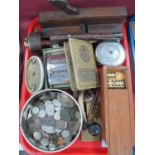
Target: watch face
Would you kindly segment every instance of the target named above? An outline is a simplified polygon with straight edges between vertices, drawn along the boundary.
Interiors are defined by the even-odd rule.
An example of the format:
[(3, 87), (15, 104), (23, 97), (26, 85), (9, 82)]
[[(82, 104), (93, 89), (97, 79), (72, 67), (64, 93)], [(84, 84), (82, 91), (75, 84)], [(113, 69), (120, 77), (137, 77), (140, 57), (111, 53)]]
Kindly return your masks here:
[(99, 44), (96, 49), (96, 57), (98, 62), (103, 65), (110, 66), (118, 66), (122, 64), (123, 64), (123, 61), (124, 63), (126, 57), (125, 52), (123, 47), (120, 43), (116, 42), (103, 42)]
[(44, 72), (43, 65), (39, 57), (35, 56), (32, 56), (29, 60), (26, 67), (26, 72), (25, 76), (26, 84), (27, 88), (30, 93), (34, 93), (42, 89), (43, 85), (44, 77)]

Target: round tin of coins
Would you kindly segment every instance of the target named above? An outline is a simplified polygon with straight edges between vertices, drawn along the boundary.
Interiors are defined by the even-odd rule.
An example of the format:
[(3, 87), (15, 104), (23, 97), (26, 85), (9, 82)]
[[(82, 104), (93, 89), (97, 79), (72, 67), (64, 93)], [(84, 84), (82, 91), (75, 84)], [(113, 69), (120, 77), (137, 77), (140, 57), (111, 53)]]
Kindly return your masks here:
[[(76, 100), (69, 94), (61, 90), (55, 89), (46, 89), (36, 93), (29, 98), (22, 109), (20, 121), (21, 131), (24, 138), (28, 144), (38, 151), (46, 153), (54, 153), (62, 151), (66, 149), (72, 145), (78, 137), (80, 133), (82, 126), (83, 119), (82, 118), (82, 114), (79, 106)], [(68, 121), (63, 121), (60, 115), (63, 108), (68, 110), (68, 114), (69, 112), (70, 114), (73, 109), (76, 109), (75, 113), (76, 115), (76, 112), (80, 112), (80, 122), (78, 119), (72, 120), (72, 118)], [(49, 117), (46, 113), (45, 117), (39, 116), (40, 112), (36, 115), (32, 115), (31, 112), (32, 107), (36, 107), (39, 108), (39, 112), (43, 110), (44, 111), (46, 111), (47, 107), (52, 105), (54, 106), (54, 115)], [(54, 94), (64, 94), (65, 98), (67, 98), (67, 101), (72, 102), (71, 104), (60, 102), (60, 101), (57, 97), (52, 99), (47, 98), (51, 92), (51, 95), (54, 91)], [(57, 99), (62, 105), (59, 107), (56, 103), (55, 107), (52, 100)], [(51, 149), (50, 146), (50, 141), (52, 140)], [(34, 141), (35, 142), (33, 142), (29, 140), (30, 138)], [(41, 134), (41, 138), (40, 139), (40, 135), (38, 132), (42, 133)], [(41, 103), (37, 103), (39, 102), (43, 103), (43, 107)], [(40, 104), (42, 108), (40, 110)], [(69, 123), (73, 121), (75, 123)], [(63, 105), (67, 105), (66, 107)], [(69, 135), (68, 137), (68, 133), (69, 131)], [(46, 107), (45, 105), (46, 102)], [(71, 118), (71, 113), (70, 116)], [(62, 137), (67, 137), (65, 138)]]
[(126, 56), (125, 51), (122, 45), (118, 42), (103, 42), (99, 44), (96, 49), (96, 57), (98, 62), (103, 65), (110, 66), (118, 66), (122, 64), (125, 60)]
[(101, 134), (102, 129), (100, 124), (95, 122), (96, 123), (92, 123), (88, 125), (88, 129), (89, 133), (93, 136), (97, 136)]
[(42, 62), (39, 57), (35, 56), (32, 56), (28, 61), (26, 68), (25, 77), (27, 90), (31, 93), (32, 93), (32, 94), (37, 92), (42, 89), (43, 85), (44, 77), (44, 71)]

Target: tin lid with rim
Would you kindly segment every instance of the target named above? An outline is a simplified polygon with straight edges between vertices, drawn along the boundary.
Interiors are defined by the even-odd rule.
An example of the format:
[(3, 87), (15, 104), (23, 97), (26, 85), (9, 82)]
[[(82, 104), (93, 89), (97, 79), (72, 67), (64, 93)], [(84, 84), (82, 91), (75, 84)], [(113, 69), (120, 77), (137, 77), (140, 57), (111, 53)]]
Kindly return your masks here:
[(25, 78), (27, 90), (32, 94), (33, 94), (41, 90), (43, 86), (44, 80), (44, 70), (42, 62), (40, 58), (36, 56), (32, 56), (28, 61), (26, 67)]
[(125, 51), (122, 45), (118, 42), (103, 42), (99, 44), (96, 49), (96, 57), (98, 62), (103, 65), (110, 66), (118, 66), (122, 64), (125, 60), (126, 56)]

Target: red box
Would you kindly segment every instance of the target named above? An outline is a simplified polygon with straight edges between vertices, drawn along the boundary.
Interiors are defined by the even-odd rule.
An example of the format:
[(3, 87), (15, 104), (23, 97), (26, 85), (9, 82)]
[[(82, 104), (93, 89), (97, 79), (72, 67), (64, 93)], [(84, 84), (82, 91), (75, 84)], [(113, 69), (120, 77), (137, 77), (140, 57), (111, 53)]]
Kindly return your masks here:
[[(47, 153), (50, 155), (56, 154), (65, 155), (69, 154), (76, 155), (100, 155), (98, 154), (107, 155), (108, 153), (108, 152), (107, 148), (101, 148), (101, 142), (81, 142), (79, 137), (78, 140), (70, 147), (64, 151), (57, 153)], [(25, 71), (25, 67), (28, 60), (31, 55), (30, 52), (31, 51), (27, 48), (25, 51), (24, 66), (23, 78), (21, 90), (20, 107), (20, 113), (22, 110), (24, 105), (30, 96), (30, 93), (27, 91), (24, 77)], [(39, 151), (31, 147), (26, 141), (22, 135), (20, 130), (20, 142), (25, 150), (30, 154), (33, 155), (45, 155), (46, 153), (39, 152)], [(128, 43), (126, 29), (124, 22), (123, 24), (123, 28), (124, 38), (121, 43), (122, 43), (126, 52), (126, 60), (124, 64), (122, 65), (129, 66), (130, 66), (130, 60), (128, 47)], [(27, 34), (31, 32), (33, 32), (34, 28), (36, 28), (39, 30), (41, 30), (41, 28), (39, 24), (38, 23), (38, 18), (35, 18), (30, 24), (28, 28)]]

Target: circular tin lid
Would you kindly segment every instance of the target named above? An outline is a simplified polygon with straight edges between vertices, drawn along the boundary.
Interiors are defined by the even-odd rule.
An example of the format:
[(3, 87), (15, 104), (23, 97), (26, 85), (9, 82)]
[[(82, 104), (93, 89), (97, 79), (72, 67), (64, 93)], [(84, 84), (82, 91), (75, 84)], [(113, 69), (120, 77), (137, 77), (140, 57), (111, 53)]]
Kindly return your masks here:
[(33, 93), (37, 92), (42, 89), (44, 80), (44, 71), (42, 62), (39, 57), (35, 56), (32, 56), (29, 60), (26, 67), (26, 71), (25, 76), (26, 86), (28, 91), (33, 94)]
[(110, 66), (118, 66), (122, 64), (125, 60), (126, 56), (125, 51), (123, 47), (120, 43), (116, 42), (103, 42), (99, 44), (96, 49), (96, 57), (98, 62), (103, 65)]

